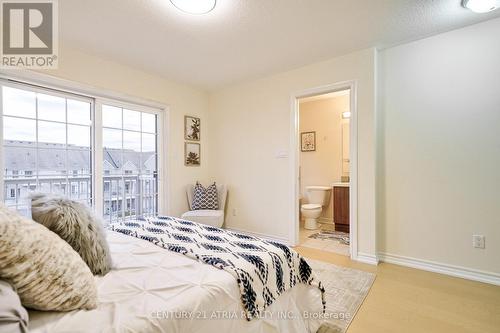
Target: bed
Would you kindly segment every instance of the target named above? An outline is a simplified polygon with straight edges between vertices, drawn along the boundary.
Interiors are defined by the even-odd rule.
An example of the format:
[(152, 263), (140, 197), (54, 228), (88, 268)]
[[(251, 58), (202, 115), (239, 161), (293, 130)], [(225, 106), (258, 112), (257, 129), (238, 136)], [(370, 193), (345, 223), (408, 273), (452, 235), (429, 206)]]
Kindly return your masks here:
[(107, 236), (113, 259), (113, 270), (104, 277), (97, 277), (99, 304), (97, 309), (90, 311), (74, 311), (65, 313), (30, 311), (30, 332), (38, 333), (77, 332), (202, 332), (242, 332), (263, 333), (276, 332), (291, 333), (316, 332), (321, 324), (317, 314), (322, 313), (321, 291), (316, 287), (304, 284), (299, 284), (284, 293), (269, 306), (260, 318), (255, 318), (249, 321), (244, 316), (238, 285), (233, 277), (227, 272), (202, 263), (177, 253), (165, 250), (147, 241), (108, 230)]

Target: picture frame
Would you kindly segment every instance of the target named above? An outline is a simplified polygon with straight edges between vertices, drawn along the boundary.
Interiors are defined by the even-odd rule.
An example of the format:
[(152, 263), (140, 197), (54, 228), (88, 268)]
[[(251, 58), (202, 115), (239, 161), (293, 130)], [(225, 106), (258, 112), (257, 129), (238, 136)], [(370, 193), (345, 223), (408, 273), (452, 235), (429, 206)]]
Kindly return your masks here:
[(301, 135), (301, 151), (304, 152), (311, 152), (316, 151), (316, 132), (312, 131), (313, 132), (302, 132)]
[(184, 155), (185, 166), (195, 167), (200, 166), (201, 166), (201, 144), (199, 143), (185, 142), (185, 157)]
[(201, 119), (197, 117), (189, 116), (185, 116), (184, 119), (184, 128), (185, 140), (194, 141), (200, 141), (201, 139)]

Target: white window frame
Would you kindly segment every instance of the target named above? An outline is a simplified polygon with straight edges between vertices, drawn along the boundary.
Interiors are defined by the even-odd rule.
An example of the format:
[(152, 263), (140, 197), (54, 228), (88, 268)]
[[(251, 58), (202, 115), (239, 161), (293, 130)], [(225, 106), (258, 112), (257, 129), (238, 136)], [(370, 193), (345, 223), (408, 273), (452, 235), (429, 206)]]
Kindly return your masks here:
[[(1, 169), (0, 174), (0, 201), (4, 203), (5, 179), (4, 174), (5, 170), (4, 163), (4, 150), (3, 127), (3, 89), (1, 89), (4, 86), (17, 89), (29, 91), (36, 93), (44, 94), (57, 97), (85, 102), (89, 102), (91, 107), (91, 121), (90, 125), (91, 129), (91, 141), (93, 140), (95, 128), (94, 129), (95, 115), (94, 111), (95, 103), (95, 98), (74, 93), (75, 92), (67, 92), (49, 87), (43, 87), (25, 82), (21, 82), (6, 80), (0, 78), (0, 133), (0, 165)], [(95, 149), (94, 142), (92, 141), (90, 151), (92, 163), (91, 168), (91, 179), (92, 179), (90, 199), (93, 204), (95, 203), (95, 169), (95, 165), (94, 161), (96, 153)], [(66, 164), (66, 176), (67, 184), (70, 190), (71, 185), (68, 181), (69, 176)], [(33, 176), (38, 184), (39, 175), (37, 174)], [(38, 114), (36, 116), (37, 122), (39, 121)], [(35, 138), (38, 140), (38, 131)], [(18, 119), (29, 119), (27, 118), (21, 117)], [(52, 121), (55, 123), (62, 123), (57, 121)], [(67, 195), (72, 196), (69, 191)], [(33, 174), (33, 169), (29, 171)], [(36, 162), (38, 168), (38, 159)]]
[[(157, 114), (158, 131), (157, 154), (158, 204), (158, 213), (162, 215), (169, 215), (171, 206), (170, 183), (171, 178), (168, 157), (168, 147), (170, 128), (170, 109), (168, 105), (149, 100), (90, 86), (40, 73), (33, 72), (28, 70), (12, 70), (2, 69), (0, 73), (0, 85), (16, 84), (36, 86), (51, 92), (56, 91), (93, 99), (93, 115), (92, 122), (93, 134), (91, 139), (93, 147), (93, 181), (92, 192), (93, 208), (97, 214), (102, 215), (103, 211), (103, 180), (102, 110), (102, 105), (115, 104), (123, 105), (122, 107), (149, 111)], [(4, 187), (3, 116), (2, 89), (0, 89), (0, 136), (0, 168), (1, 172), (0, 179), (0, 201), (4, 202)]]
[[(96, 117), (95, 128), (96, 134), (99, 133), (99, 141), (95, 143), (100, 145), (96, 147), (96, 151), (103, 152), (102, 134), (103, 130), (102, 117), (102, 106), (105, 105), (141, 112), (155, 114), (157, 117), (157, 167), (158, 214), (169, 214), (164, 212), (169, 211), (165, 204), (169, 200), (163, 200), (167, 193), (165, 190), (166, 186), (164, 176), (164, 166), (166, 162), (164, 158), (166, 147), (164, 147), (165, 141), (164, 125), (165, 123), (165, 113), (160, 109), (123, 101), (119, 101), (115, 99), (103, 98), (96, 98), (95, 111)], [(96, 212), (100, 213), (104, 213), (104, 209), (103, 205), (104, 199), (104, 186), (101, 178), (98, 194), (100, 197), (96, 197), (95, 208)], [(100, 170), (96, 170), (96, 178), (98, 173), (102, 176), (104, 175), (103, 166), (103, 155), (102, 153), (95, 157), (95, 164), (99, 164)], [(126, 200), (122, 204), (122, 210), (125, 209)]]

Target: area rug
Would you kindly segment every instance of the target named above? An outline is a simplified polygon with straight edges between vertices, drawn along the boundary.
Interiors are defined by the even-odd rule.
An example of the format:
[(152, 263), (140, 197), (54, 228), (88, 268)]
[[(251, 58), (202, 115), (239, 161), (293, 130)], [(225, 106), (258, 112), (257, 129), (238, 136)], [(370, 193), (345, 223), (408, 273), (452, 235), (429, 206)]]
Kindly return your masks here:
[(375, 280), (375, 274), (353, 269), (341, 267), (331, 264), (311, 259), (306, 258), (308, 262), (324, 285), (326, 292), (326, 309), (328, 320), (320, 328), (317, 333), (345, 333), (368, 293)]

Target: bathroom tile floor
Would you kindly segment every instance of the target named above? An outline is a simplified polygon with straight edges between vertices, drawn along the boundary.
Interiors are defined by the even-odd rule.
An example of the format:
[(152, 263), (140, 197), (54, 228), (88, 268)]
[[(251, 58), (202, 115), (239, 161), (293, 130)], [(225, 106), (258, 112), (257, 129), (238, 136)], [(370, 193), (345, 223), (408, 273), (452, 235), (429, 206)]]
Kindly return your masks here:
[[(309, 230), (305, 229), (302, 221), (301, 223), (299, 233), (300, 246), (305, 247), (311, 248), (327, 252), (331, 252), (345, 256), (349, 256), (349, 246), (345, 244), (338, 240), (328, 239), (313, 239), (308, 237), (319, 232), (320, 229), (314, 230)], [(321, 229), (329, 230), (332, 229), (330, 226), (322, 224), (324, 225), (320, 225)]]

